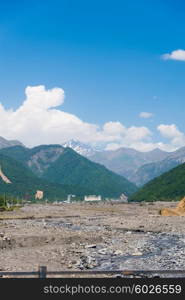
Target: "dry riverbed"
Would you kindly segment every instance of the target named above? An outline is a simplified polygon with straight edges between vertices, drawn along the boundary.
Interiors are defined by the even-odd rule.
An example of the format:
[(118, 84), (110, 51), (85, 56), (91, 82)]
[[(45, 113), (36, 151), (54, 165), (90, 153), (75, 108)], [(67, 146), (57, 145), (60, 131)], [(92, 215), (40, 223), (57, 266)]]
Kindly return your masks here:
[(177, 216), (169, 217), (160, 216), (159, 209), (166, 207), (175, 207), (177, 203), (171, 203), (157, 202), (155, 203), (134, 203), (130, 204), (122, 203), (73, 203), (69, 204), (65, 203), (56, 205), (52, 204), (40, 205), (41, 204), (27, 205), (18, 210), (11, 212), (0, 212), (0, 271), (37, 271), (39, 265), (47, 266), (47, 270), (69, 270), (73, 271), (88, 270), (164, 270), (185, 269), (185, 217), (181, 217)]

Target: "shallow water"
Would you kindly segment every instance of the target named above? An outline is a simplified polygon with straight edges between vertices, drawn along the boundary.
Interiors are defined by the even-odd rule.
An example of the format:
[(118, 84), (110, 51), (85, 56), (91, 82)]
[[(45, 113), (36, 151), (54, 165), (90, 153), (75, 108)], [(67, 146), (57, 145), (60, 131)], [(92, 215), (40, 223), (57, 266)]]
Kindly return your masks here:
[[(141, 240), (141, 244), (138, 243), (138, 246), (141, 246), (141, 255), (126, 254), (124, 255), (104, 255), (103, 257), (97, 254), (95, 257), (98, 263), (98, 265), (93, 269), (98, 270), (104, 270), (108, 271), (115, 270), (178, 270), (185, 270), (185, 259), (184, 261), (185, 254), (185, 250), (184, 235), (156, 234), (158, 233), (152, 234), (143, 236)], [(170, 273), (169, 272), (168, 277), (174, 277), (174, 274)], [(177, 277), (183, 276), (178, 274), (177, 273)], [(163, 277), (167, 275), (159, 275)]]

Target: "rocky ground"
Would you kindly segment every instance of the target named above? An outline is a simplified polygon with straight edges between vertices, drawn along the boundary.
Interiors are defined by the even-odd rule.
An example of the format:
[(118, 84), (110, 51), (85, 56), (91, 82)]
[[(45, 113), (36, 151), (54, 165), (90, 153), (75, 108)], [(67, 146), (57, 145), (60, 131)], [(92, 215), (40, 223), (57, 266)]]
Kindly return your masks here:
[[(118, 277), (122, 270), (156, 270), (156, 277), (159, 276), (157, 270), (185, 270), (185, 217), (176, 216), (166, 217), (159, 214), (160, 209), (166, 207), (174, 207), (177, 203), (164, 203), (160, 202), (152, 203), (100, 203), (42, 204), (27, 205), (18, 210), (11, 212), (0, 212), (0, 271), (37, 271), (39, 265), (47, 266), (48, 271), (57, 270), (83, 271), (86, 270), (108, 270), (106, 271), (118, 270)], [(162, 277), (168, 277), (172, 274), (159, 275)], [(175, 276), (185, 276), (181, 274)]]

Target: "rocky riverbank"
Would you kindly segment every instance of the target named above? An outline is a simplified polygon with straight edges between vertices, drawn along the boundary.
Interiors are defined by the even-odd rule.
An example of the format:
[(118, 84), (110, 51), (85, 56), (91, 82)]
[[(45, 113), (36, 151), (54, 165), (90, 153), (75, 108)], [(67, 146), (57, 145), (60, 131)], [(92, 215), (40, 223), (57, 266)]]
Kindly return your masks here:
[(185, 217), (181, 216), (164, 217), (159, 214), (160, 209), (167, 206), (172, 208), (176, 206), (176, 203), (167, 203), (157, 202), (155, 203), (132, 203), (128, 204), (122, 203), (73, 203), (69, 204), (65, 203), (58, 205), (51, 204), (43, 205), (36, 204), (24, 206), (20, 210), (12, 212), (4, 212), (0, 213), (0, 270), (7, 271), (30, 271), (37, 270), (39, 265), (46, 265), (49, 270), (74, 270), (78, 271), (82, 270), (174, 270), (185, 269), (184, 257), (185, 253), (185, 236), (184, 232), (185, 222)]

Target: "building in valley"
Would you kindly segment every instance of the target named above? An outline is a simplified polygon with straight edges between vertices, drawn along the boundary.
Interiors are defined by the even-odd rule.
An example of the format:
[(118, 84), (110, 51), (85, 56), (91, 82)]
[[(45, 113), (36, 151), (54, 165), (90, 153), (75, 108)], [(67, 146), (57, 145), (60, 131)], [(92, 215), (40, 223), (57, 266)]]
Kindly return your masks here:
[(101, 195), (96, 196), (98, 195), (87, 195), (85, 196), (84, 197), (84, 201), (101, 201), (102, 199)]

